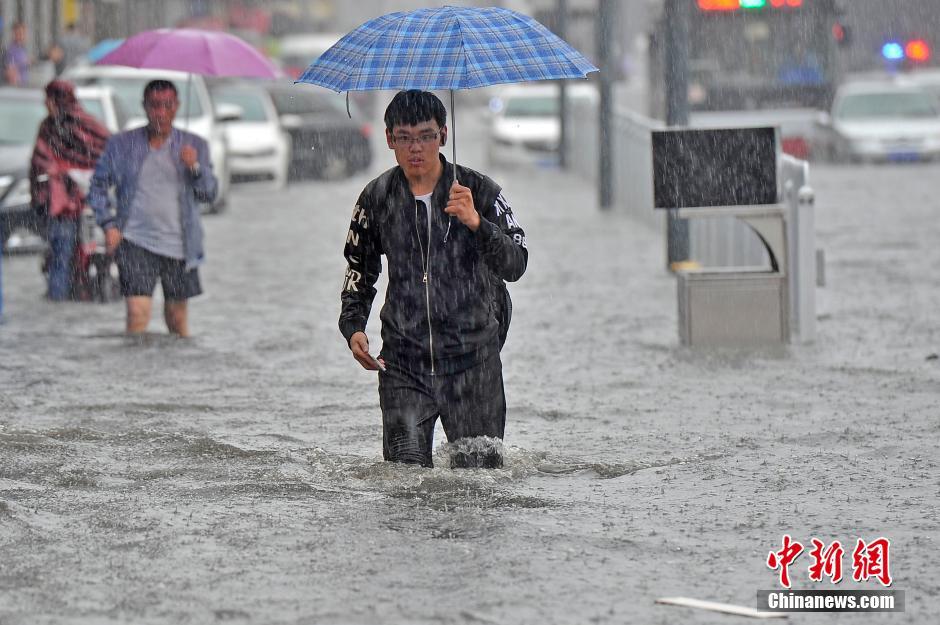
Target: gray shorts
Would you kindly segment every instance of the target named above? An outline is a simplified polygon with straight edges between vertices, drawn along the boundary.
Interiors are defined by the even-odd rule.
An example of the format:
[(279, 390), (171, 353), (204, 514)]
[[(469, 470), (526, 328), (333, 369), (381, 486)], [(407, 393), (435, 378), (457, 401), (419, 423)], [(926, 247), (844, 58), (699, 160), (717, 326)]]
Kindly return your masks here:
[(161, 282), (165, 300), (176, 301), (184, 300), (202, 293), (197, 269), (185, 270), (185, 261), (156, 254), (123, 238), (116, 252), (116, 260), (119, 271), (121, 292), (124, 297), (139, 296), (152, 297), (158, 277)]

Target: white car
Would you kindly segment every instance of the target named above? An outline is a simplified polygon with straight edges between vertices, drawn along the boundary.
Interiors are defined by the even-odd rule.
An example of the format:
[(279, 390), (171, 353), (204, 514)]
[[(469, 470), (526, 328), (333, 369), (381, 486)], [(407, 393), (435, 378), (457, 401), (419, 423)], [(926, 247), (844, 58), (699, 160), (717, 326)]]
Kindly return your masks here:
[(901, 81), (884, 80), (846, 83), (837, 90), (830, 113), (821, 115), (818, 123), (819, 131), (814, 153), (830, 160), (882, 162), (891, 161), (927, 160), (940, 157), (940, 107), (936, 98), (924, 88)]
[(112, 89), (108, 87), (77, 87), (75, 91), (76, 97), (84, 110), (96, 118), (113, 134), (121, 131), (126, 125), (128, 121), (127, 115)]
[(227, 203), (230, 184), (230, 175), (228, 163), (228, 146), (223, 121), (237, 117), (237, 111), (228, 108), (221, 117), (214, 106), (203, 76), (181, 72), (158, 70), (146, 70), (120, 66), (91, 65), (67, 69), (62, 77), (79, 86), (103, 86), (111, 88), (129, 118), (123, 130), (142, 126), (147, 123), (143, 105), (143, 89), (150, 80), (162, 79), (171, 81), (177, 88), (181, 104), (174, 125), (202, 137), (208, 143), (214, 172), (219, 184), (218, 196), (210, 211), (219, 212)]
[[(559, 158), (560, 124), (559, 115), (559, 88), (557, 84), (535, 84), (531, 85), (515, 85), (504, 88), (489, 102), (492, 115), (489, 132), (488, 155), (490, 164), (495, 166), (520, 164), (542, 166), (557, 165)], [(588, 99), (596, 103), (597, 93), (593, 86), (586, 84), (572, 84), (567, 87), (567, 96), (570, 102), (576, 99)]]
[(279, 188), (286, 185), (291, 155), (291, 144), (289, 136), (283, 128), (269, 92), (260, 85), (245, 81), (219, 81), (210, 83), (210, 90), (216, 106), (227, 105), (239, 107), (240, 113), (239, 118), (225, 123), (229, 149), (229, 167), (233, 176), (264, 176), (272, 179)]

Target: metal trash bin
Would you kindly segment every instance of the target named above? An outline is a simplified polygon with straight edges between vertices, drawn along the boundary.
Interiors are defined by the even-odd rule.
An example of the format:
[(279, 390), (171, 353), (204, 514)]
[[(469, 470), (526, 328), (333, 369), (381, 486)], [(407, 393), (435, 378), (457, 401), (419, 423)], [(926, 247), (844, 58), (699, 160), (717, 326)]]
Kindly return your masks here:
[(771, 267), (736, 267), (684, 269), (677, 272), (679, 334), (681, 345), (717, 347), (752, 347), (788, 343), (790, 339), (790, 297), (788, 284), (787, 207), (779, 201), (782, 196), (778, 174), (781, 160), (777, 128), (736, 128), (726, 129), (665, 130), (653, 132), (653, 151), (654, 203), (657, 208), (677, 210), (681, 219), (733, 217), (746, 223), (764, 243)]
[(680, 342), (684, 345), (716, 347), (746, 347), (788, 343), (790, 336), (790, 308), (785, 207), (777, 205), (679, 210), (680, 218), (711, 218), (731, 215), (751, 227), (764, 245), (770, 261), (770, 268), (756, 267), (704, 268), (677, 272)]

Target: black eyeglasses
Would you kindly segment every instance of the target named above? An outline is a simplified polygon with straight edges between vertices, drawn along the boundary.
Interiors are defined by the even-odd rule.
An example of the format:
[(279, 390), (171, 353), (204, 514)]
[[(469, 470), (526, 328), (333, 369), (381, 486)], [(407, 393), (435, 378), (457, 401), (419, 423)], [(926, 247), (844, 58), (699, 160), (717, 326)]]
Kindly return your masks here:
[(437, 142), (441, 133), (437, 132), (425, 132), (416, 137), (396, 134), (392, 136), (393, 142), (397, 145), (410, 148), (413, 144), (426, 145)]

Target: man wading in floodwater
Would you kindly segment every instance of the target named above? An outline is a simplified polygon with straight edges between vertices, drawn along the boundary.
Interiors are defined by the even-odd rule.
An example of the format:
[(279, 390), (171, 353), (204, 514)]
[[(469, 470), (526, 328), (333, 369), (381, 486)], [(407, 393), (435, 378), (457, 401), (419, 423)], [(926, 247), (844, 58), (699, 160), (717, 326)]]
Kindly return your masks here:
[[(173, 124), (179, 105), (176, 87), (167, 80), (152, 80), (143, 90), (143, 107), (148, 120), (148, 126), (119, 133), (109, 140), (92, 179), (88, 201), (105, 233), (108, 254), (116, 254), (122, 295), (126, 298), (126, 330), (129, 335), (140, 335), (146, 331), (151, 317), (152, 298), (158, 278), (163, 288), (165, 320), (170, 333), (182, 337), (189, 336), (187, 300), (202, 293), (197, 267), (203, 262), (203, 238), (199, 202), (213, 202), (219, 186), (213, 174), (207, 143), (199, 136), (173, 128)], [(113, 185), (116, 190), (116, 213), (112, 214), (108, 192)]]
[[(498, 185), (483, 174), (461, 166), (453, 167), (439, 151), (447, 142), (446, 111), (441, 101), (430, 92), (413, 90), (398, 92), (385, 112), (386, 139), (399, 164), (366, 185), (355, 207), (344, 251), (348, 264), (343, 291), (339, 326), (355, 358), (364, 369), (379, 371), (379, 395), (383, 418), (383, 451), (385, 460), (431, 466), (434, 423), (440, 417), (449, 442), (481, 436), (503, 439), (506, 408), (501, 368), (499, 315), (505, 288), (501, 280), (517, 281), (527, 268), (526, 239)], [(381, 312), (383, 346), (377, 359), (371, 356), (365, 330), (375, 293), (383, 253), (387, 259), (389, 278), (386, 300)], [(476, 452), (453, 457), (452, 466), (501, 467), (503, 458), (497, 445), (469, 445)]]

